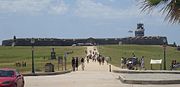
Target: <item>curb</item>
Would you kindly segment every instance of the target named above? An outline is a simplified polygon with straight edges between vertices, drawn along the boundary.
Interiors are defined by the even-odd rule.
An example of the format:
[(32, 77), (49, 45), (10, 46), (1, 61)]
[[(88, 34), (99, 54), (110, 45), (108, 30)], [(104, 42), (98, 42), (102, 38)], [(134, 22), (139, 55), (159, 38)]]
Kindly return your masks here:
[(153, 80), (155, 81), (151, 80), (128, 80), (123, 77), (124, 76), (119, 76), (119, 80), (123, 83), (130, 84), (180, 84), (180, 80)]
[(68, 71), (55, 72), (39, 72), (34, 74), (32, 73), (25, 73), (21, 75), (25, 76), (44, 76), (53, 75), (57, 75), (69, 73), (73, 70), (66, 70)]
[(180, 74), (180, 71), (161, 71), (157, 70), (159, 71), (153, 70), (141, 70), (143, 71), (135, 70), (113, 70), (114, 73), (126, 73), (130, 74), (133, 73), (131, 74), (136, 73), (161, 73), (174, 74)]

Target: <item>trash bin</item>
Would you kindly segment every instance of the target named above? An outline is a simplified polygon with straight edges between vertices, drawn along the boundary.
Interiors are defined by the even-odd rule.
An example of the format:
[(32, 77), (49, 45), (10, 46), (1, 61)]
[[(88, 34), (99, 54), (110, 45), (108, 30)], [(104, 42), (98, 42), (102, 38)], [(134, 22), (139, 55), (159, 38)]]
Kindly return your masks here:
[(177, 50), (180, 51), (180, 46), (179, 47), (178, 45)]
[(45, 66), (45, 72), (54, 72), (54, 65), (51, 63), (46, 63)]

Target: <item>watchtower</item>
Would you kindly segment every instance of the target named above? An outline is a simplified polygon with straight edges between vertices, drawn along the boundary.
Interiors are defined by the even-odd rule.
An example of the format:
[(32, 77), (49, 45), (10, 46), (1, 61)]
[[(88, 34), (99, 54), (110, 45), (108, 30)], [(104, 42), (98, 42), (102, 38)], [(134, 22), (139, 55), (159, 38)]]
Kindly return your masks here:
[(137, 25), (137, 29), (135, 30), (135, 34), (136, 38), (138, 36), (144, 36), (144, 30), (145, 32), (144, 25), (145, 24), (139, 23)]

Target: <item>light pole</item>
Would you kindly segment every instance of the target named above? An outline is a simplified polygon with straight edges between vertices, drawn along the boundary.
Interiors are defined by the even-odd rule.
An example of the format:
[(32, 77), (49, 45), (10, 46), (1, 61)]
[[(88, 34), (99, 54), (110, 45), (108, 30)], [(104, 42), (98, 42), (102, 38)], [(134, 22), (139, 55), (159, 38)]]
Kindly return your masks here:
[(163, 47), (164, 59), (164, 70), (166, 70), (166, 39), (164, 37), (163, 42)]
[(67, 58), (67, 52), (65, 52), (64, 57), (65, 65), (64, 63), (65, 67), (65, 72), (67, 70), (66, 66)]
[(32, 51), (32, 73), (35, 74), (34, 59), (34, 47), (35, 39), (33, 38), (31, 39)]
[(16, 43), (16, 35), (15, 37), (14, 35), (13, 40), (12, 46), (15, 47)]

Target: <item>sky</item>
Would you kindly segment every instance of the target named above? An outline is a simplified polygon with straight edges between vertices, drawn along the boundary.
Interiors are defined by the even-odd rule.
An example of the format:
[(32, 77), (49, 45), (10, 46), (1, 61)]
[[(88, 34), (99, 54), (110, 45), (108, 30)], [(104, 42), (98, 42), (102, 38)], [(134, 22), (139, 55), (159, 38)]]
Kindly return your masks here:
[(121, 38), (126, 37), (133, 36), (133, 34), (127, 32), (130, 30), (135, 30), (138, 23), (144, 23), (145, 31), (145, 36), (165, 36), (168, 38), (168, 42), (171, 43), (175, 42), (180, 45), (180, 24), (172, 24), (164, 20), (165, 16), (159, 12), (159, 9), (155, 9), (151, 12), (141, 12), (140, 7), (140, 2), (137, 0), (0, 0), (0, 41), (8, 39), (12, 39), (14, 35), (18, 38), (77, 38), (87, 38), (91, 37), (96, 38)]

